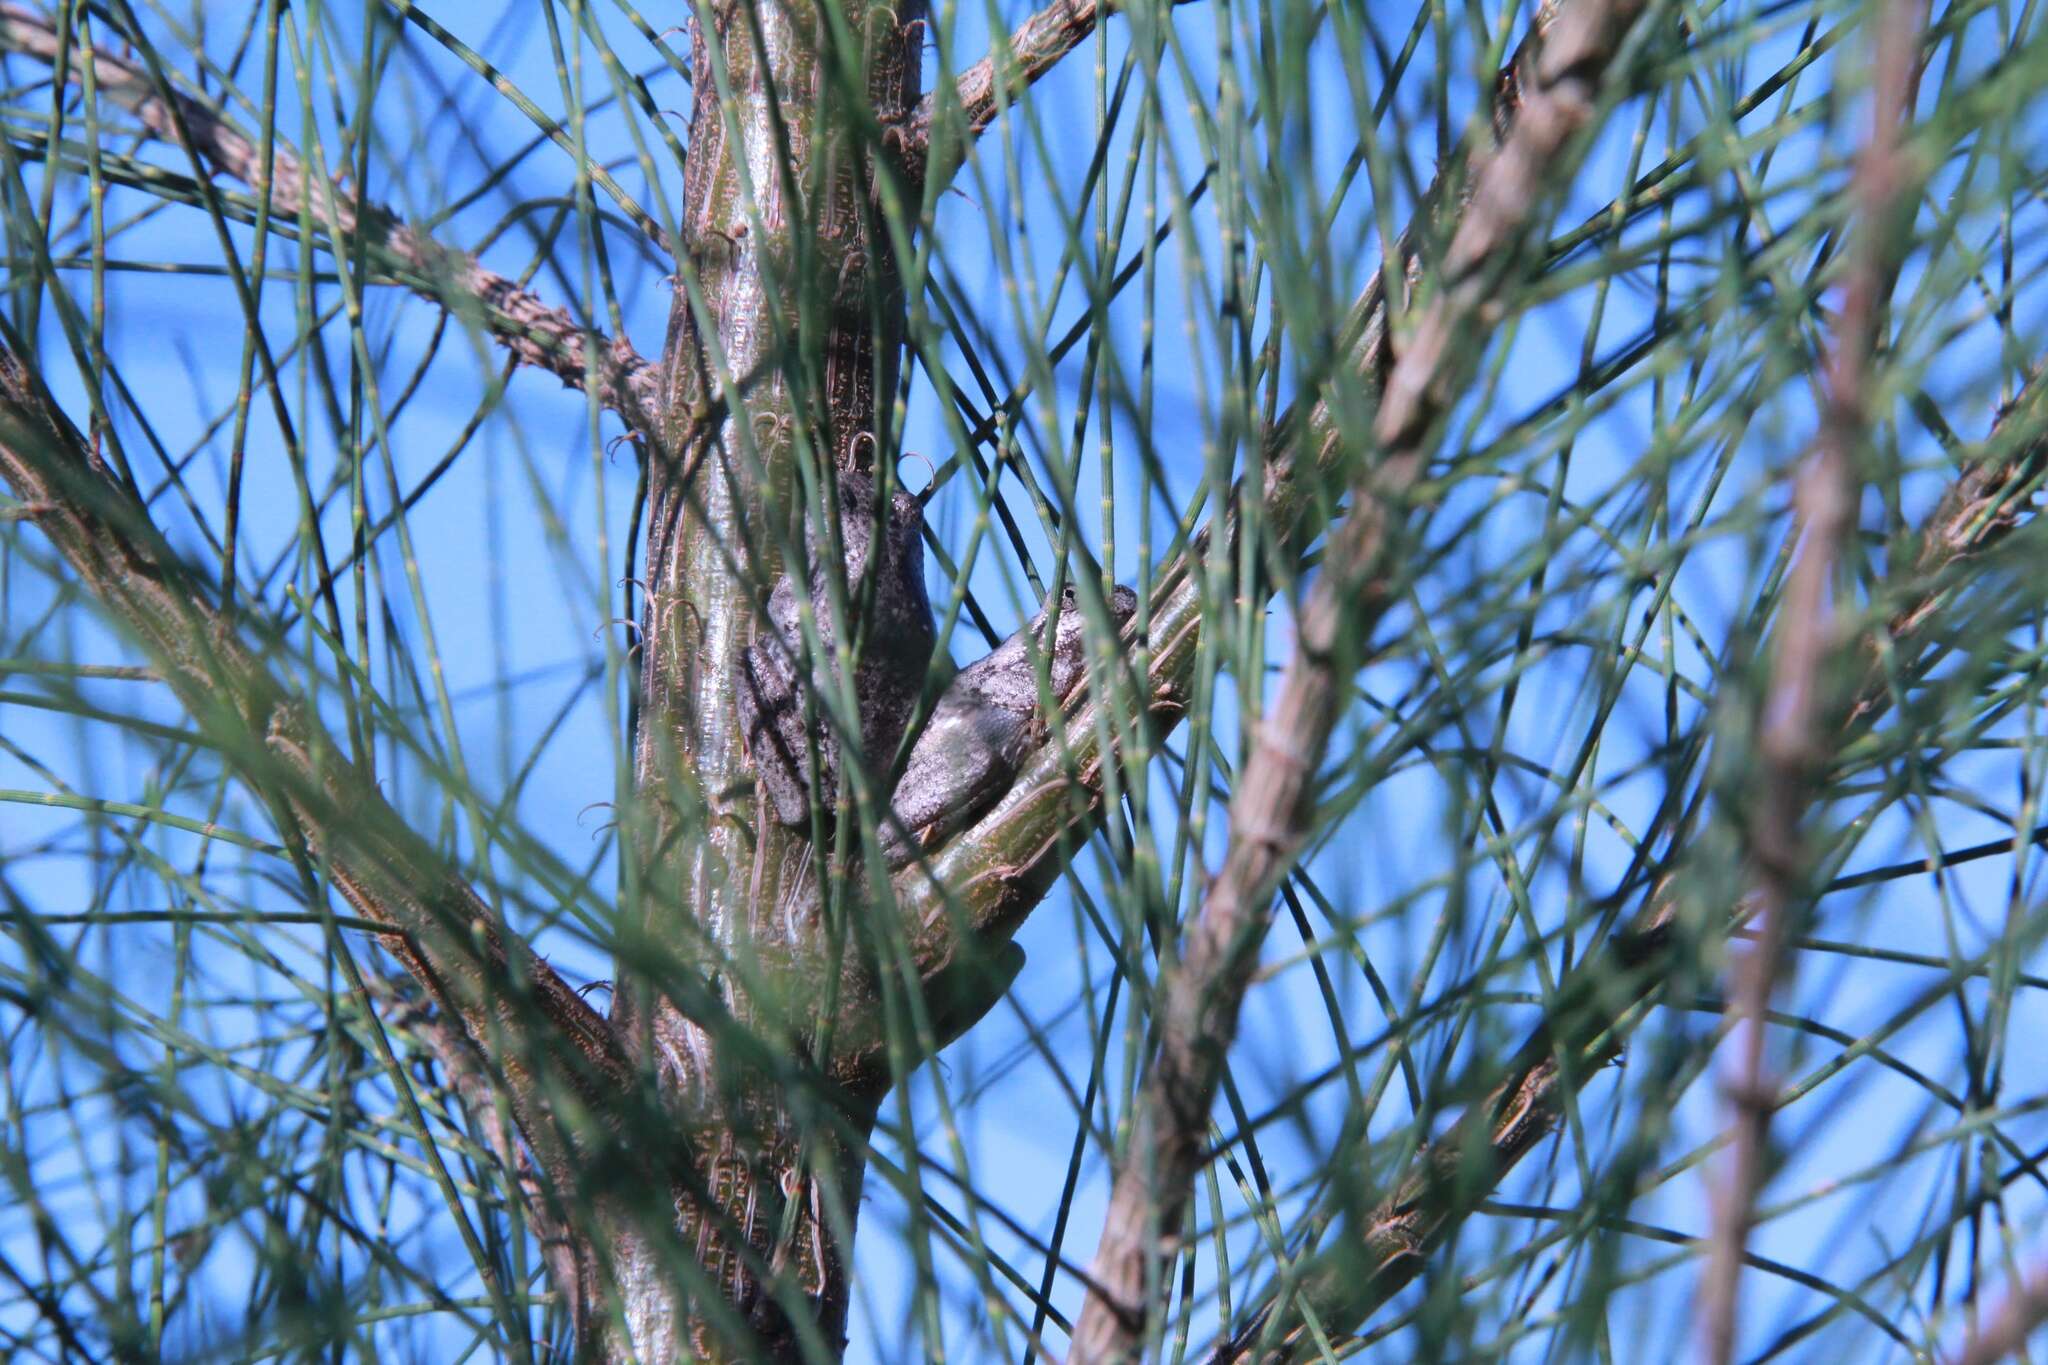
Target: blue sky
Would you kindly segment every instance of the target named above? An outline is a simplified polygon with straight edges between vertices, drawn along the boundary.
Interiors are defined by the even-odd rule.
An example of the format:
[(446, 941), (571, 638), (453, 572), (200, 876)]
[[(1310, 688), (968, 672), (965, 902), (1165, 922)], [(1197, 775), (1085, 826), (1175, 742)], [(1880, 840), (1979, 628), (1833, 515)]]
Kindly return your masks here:
[[(528, 837), (588, 881), (569, 890), (498, 851), (492, 869), (518, 893), (510, 912), (562, 971), (591, 982), (611, 974), (604, 936), (615, 874), (605, 826), (624, 758), (619, 699), (603, 682), (632, 636), (616, 619), (635, 471), (575, 393), (525, 372), (504, 407), (410, 514), (411, 567), (388, 539), (374, 560), (377, 651), (434, 640), (457, 725), (449, 735), (424, 689), (417, 710)], [(1062, 887), (1019, 934), (1029, 962), (1009, 1000), (908, 1087), (910, 1126), (927, 1160), (951, 1163), (939, 1088), (959, 1115), (958, 1138), (981, 1194), (1039, 1237), (1048, 1235), (1091, 1062), (1084, 991), (1107, 991), (1111, 964), (1081, 897)], [(1463, 769), (1412, 761), (1385, 778), (1328, 832), (1309, 864), (1332, 903), (1361, 926), (1330, 965), (1370, 961), (1403, 1000), (1447, 992), (1478, 964), (1504, 913), (1498, 871), (1444, 850), (1472, 819), (1455, 796)], [(1111, 329), (1124, 381), (1151, 385), (1149, 424), (1126, 408), (1113, 419), (1116, 490), (1164, 486), (1160, 498), (1117, 497), (1110, 520), (1117, 580), (1136, 582), (1210, 461), (1242, 457), (1219, 417), (1221, 235), (1212, 195), (1160, 251), (1149, 338), (1128, 295)], [(942, 279), (990, 340), (983, 357), (1003, 388), (1022, 370), (1019, 300), (1044, 299), (1065, 248), (1048, 195), (1071, 204), (1093, 151), (1097, 78), (1086, 47), (1032, 94), (1038, 129), (1000, 122), (941, 210)], [(168, 452), (198, 451), (185, 480), (203, 506), (220, 504), (226, 439), (207, 427), (232, 404), (241, 358), (233, 301), (218, 278), (135, 271), (109, 275), (110, 345)], [(1350, 1109), (1345, 1072), (1369, 1084), (1381, 1058), (1344, 1058), (1294, 929), (1282, 915), (1232, 1059), (1248, 1113), (1284, 1110), (1259, 1131), (1260, 1158), (1283, 1191), (1319, 1170)], [(415, 32), (387, 75), (370, 193), (417, 218), (463, 196), (534, 136), (530, 123)], [(1527, 557), (1560, 445), (1553, 426), (1442, 498), (1414, 602), (1447, 639), (1494, 628), (1472, 585)], [(1599, 809), (1554, 834), (1558, 855), (1537, 860), (1529, 895), (1553, 920), (1583, 885), (1604, 889), (1624, 873), (1629, 850), (1604, 819), (1640, 829), (1662, 795), (1663, 692), (1653, 677), (1629, 684), (1594, 768)], [(2031, 896), (2032, 861), (1990, 858), (1952, 874), (1827, 898), (1812, 933), (1951, 959), (1996, 939), (2015, 883)], [(1908, 1077), (1868, 1069), (1789, 1108), (1779, 1126), (1787, 1162), (1772, 1197), (1815, 1192), (1952, 1120)], [(1878, 1262), (1891, 1215), (1945, 1196), (1955, 1151), (1944, 1147), (1872, 1185), (1849, 1183), (1758, 1233), (1756, 1250), (1840, 1281)], [(48, 1109), (34, 1166), (80, 1245), (95, 1246), (147, 1184), (148, 1160), (105, 1095)], [(19, 704), (0, 708), (0, 787), (128, 798), (161, 775), (156, 745)], [(1573, 381), (1595, 291), (1581, 286), (1527, 317), (1489, 353), (1480, 388), (1452, 424), (1453, 449), (1478, 452)], [(1322, 202), (1356, 146), (1358, 90), (1332, 42), (1303, 71), (1312, 95), (1254, 156), (1290, 172), (1258, 183), (1262, 215)], [(2009, 834), (2032, 757), (1989, 750), (1957, 757), (1944, 775), (1979, 801), (1901, 802), (1877, 817), (1850, 870), (1919, 856), (1928, 827), (1950, 846)], [(890, 1361), (923, 1356), (899, 1193), (871, 1173), (863, 1215), (851, 1360)], [(391, 506), (383, 474), (411, 489), (457, 444), (499, 361), (488, 344), (456, 334), (404, 412), (404, 442), (371, 472), (372, 509)], [(436, 232), (517, 272), (573, 172), (567, 157), (545, 148)], [(1732, 429), (1721, 508), (1775, 508), (1814, 427), (1811, 391), (1785, 383)], [(1181, 46), (1163, 76), (1160, 205), (1193, 184), (1208, 156), (1186, 106), (1216, 101), (1217, 11), (1193, 5), (1175, 16)], [(6, 655), (102, 662), (129, 656), (80, 610), (58, 610), (32, 538), (10, 530)], [(94, 883), (75, 812), (7, 806), (0, 841), (13, 894), (42, 909), (77, 902)], [(1565, 495), (1576, 506), (1625, 510), (1659, 411), (1639, 384), (1575, 433)], [(1859, 1036), (1926, 985), (1926, 968), (1811, 955), (1783, 1005)], [(1709, 642), (1745, 615), (1768, 566), (1742, 515), (1717, 511), (1674, 592)], [(1501, 743), (1543, 765), (1563, 766), (1581, 740), (1590, 704), (1586, 663), (1564, 647), (1530, 673)], [(1966, 438), (1986, 430), (2003, 378), (1994, 340), (1963, 329), (1902, 340), (1921, 383)], [(245, 537), (253, 564), (293, 542), (301, 505), (272, 414), (251, 411)], [(529, 19), (432, 10), (547, 111), (563, 105), (544, 29)], [(1584, 534), (1556, 548), (1553, 573), (1589, 577), (1545, 602), (1541, 629), (1606, 628), (1645, 609)], [(1616, 1152), (1660, 1042), (1712, 1024), (1671, 1011), (1587, 1091), (1589, 1161)], [(1622, 1292), (1609, 1318), (1618, 1352), (1633, 1360), (1685, 1346), (1691, 1272), (1681, 1268)], [(606, 236), (626, 330), (644, 354), (658, 351), (669, 308), (668, 266), (617, 230)], [(369, 303), (383, 401), (402, 393), (438, 322), (429, 304), (383, 289)], [(80, 939), (83, 958), (121, 989), (167, 1009), (169, 933), (160, 927)], [(1794, 214), (1806, 175), (1857, 136), (1853, 100), (1780, 155), (1756, 231)], [(1359, 189), (1338, 213), (1318, 283), (1348, 300), (1380, 259), (1371, 195)], [(1623, 184), (1635, 150), (1633, 105), (1589, 155), (1555, 221), (1576, 224)], [(942, 1248), (943, 1334), (954, 1359), (982, 1359), (993, 1349), (972, 1277)], [(424, 827), (474, 847), (424, 765), (391, 754), (385, 792)], [(1897, 1062), (1955, 1082), (1958, 1030), (1941, 1011), (1925, 1011), (1888, 1045)], [(1022, 435), (1039, 467), (1071, 437), (1082, 373), (1078, 349)], [(405, 1254), (436, 1268), (463, 1254), (430, 1196), (407, 1190), (382, 1214), (394, 1229), (425, 1220)], [(216, 261), (219, 249), (203, 216), (181, 210), (126, 241), (159, 260)], [(968, 580), (1000, 630), (1031, 610), (1015, 563), (992, 544)], [(1627, 1216), (1686, 1233), (1706, 1228), (1705, 1184), (1694, 1174), (1650, 1191)], [(1755, 1275), (1746, 1339), (1759, 1347), (1815, 1306), (1813, 1294)], [(1571, 1146), (1560, 1143), (1531, 1161), (1506, 1198), (1569, 1206), (1578, 1183)], [(687, 109), (688, 92), (616, 11), (597, 19), (667, 109)], [(23, 1095), (50, 1101), (96, 1074), (88, 1055), (22, 1050)], [(1606, 295), (1594, 355), (1613, 355), (1654, 318), (1654, 300), (1625, 281)], [(1899, 454), (1920, 471), (1900, 484), (1908, 518), (1933, 499), (1945, 474), (1933, 438), (1902, 419)], [(1083, 1164), (1065, 1254), (1085, 1263), (1108, 1189), (1098, 1149)], [(943, 466), (952, 440), (923, 377), (911, 389), (905, 447)], [(250, 1251), (222, 1242), (201, 1275), (216, 1328), (229, 1324)], [(1690, 1089), (1658, 1154), (1676, 1160), (1721, 1122), (1712, 1084)], [(962, 62), (1025, 11), (963, 5), (940, 16)], [(1876, 1329), (1850, 1315), (1793, 1352), (1805, 1359), (1876, 1358)], [(1518, 1042), (1531, 1014), (1500, 1011), (1495, 1032), (1430, 1043), (1453, 1068)], [(318, 478), (335, 466), (314, 375), (287, 371)], [(1741, 54), (1750, 82), (1791, 55), (1806, 11), (1778, 15)], [(79, 691), (107, 709), (176, 724), (176, 710), (128, 682), (87, 682)], [(1395, 125), (1422, 172), (1434, 163), (1435, 119), (1421, 91), (1394, 104)], [(976, 510), (964, 478), (933, 502), (930, 521), (950, 551), (965, 547)], [(241, 951), (221, 948), (208, 984), (222, 996), (276, 989)], [(1383, 1017), (1359, 970), (1335, 972), (1355, 1047)], [(1473, 1226), (1467, 1269), (1542, 1226), (1503, 1216)], [(566, 247), (533, 284), (547, 298), (588, 296), (579, 252)], [(264, 927), (263, 944), (318, 976), (319, 930)], [(1228, 1175), (1218, 1173), (1236, 1263), (1260, 1240)], [(1416, 659), (1370, 669), (1362, 685), (1386, 699), (1427, 680)], [(1671, 471), (1674, 516), (1707, 495), (1709, 461), (1696, 457)], [(1554, 801), (1534, 777), (1500, 784), (1511, 826)], [(220, 1007), (203, 1018), (210, 1046), (249, 1042), (250, 1016)], [(1923, 281), (1950, 301), (1925, 316), (1963, 320), (1978, 305), (1961, 277)], [(297, 326), (289, 278), (265, 285), (264, 316), (285, 337)], [(0, 1252), (32, 1261), (41, 1251), (26, 1223), (0, 1213)], [(1213, 709), (1219, 751), (1239, 754), (1235, 690), (1227, 685)], [(1127, 1094), (1131, 1039), (1112, 1032), (1104, 1088)], [(232, 1113), (253, 1079), (213, 1077), (199, 1103)], [(431, 1325), (392, 1330), (393, 1355), (436, 1358)], [(2008, 1096), (2040, 1091), (2038, 1064), (2018, 1050), (2007, 1061)], [(1087, 306), (1070, 276), (1044, 333), (1057, 338)], [(981, 1231), (1035, 1280), (1037, 1257), (986, 1216)], [(241, 6), (207, 11), (214, 55), (232, 46)], [(237, 794), (213, 818), (263, 839), (260, 816)], [(2022, 1263), (2039, 1190), (2007, 1206)], [(649, 190), (629, 162), (619, 178), (648, 202), (676, 202), (679, 176)], [(1702, 326), (1700, 353), (1739, 342), (1740, 315)], [(2041, 298), (2022, 288), (2013, 330), (2040, 339)], [(1284, 604), (1262, 625), (1275, 666), (1292, 641)], [(616, 118), (592, 124), (601, 160), (631, 148)], [(1101, 466), (1087, 459), (1077, 479), (1077, 507), (1101, 503)], [(2040, 993), (2021, 992), (2011, 1038), (2033, 1037)], [(183, 549), (200, 542), (170, 494), (161, 516)], [(1195, 853), (1215, 867), (1225, 831), (1218, 805)], [(1491, 684), (1466, 720), (1484, 744), (1496, 717)], [(1676, 670), (1704, 677), (1706, 657), (1675, 631)], [(1633, 1237), (1623, 1258), (1640, 1270), (1674, 1249)], [(189, 863), (196, 841), (158, 829), (150, 845)], [(1714, 278), (1724, 261), (1680, 261), (1683, 289)], [(1383, 1133), (1408, 1118), (1397, 1084), (1373, 1123)], [(1017, 499), (1029, 549), (1047, 571), (1050, 546)], [(322, 521), (329, 548), (348, 542), (345, 500)], [(1105, 558), (1110, 537), (1093, 515), (1075, 519), (1090, 548)], [(220, 850), (254, 884), (275, 860)], [(76, 373), (58, 367), (52, 386), (82, 412)], [(1089, 854), (1078, 883), (1099, 899), (1104, 862)], [(338, 49), (354, 36), (354, 14), (327, 16)], [(1108, 144), (1111, 177), (1124, 173), (1128, 129)], [(1449, 946), (1420, 985), (1416, 969), (1440, 933)], [(31, 1310), (0, 1301), (0, 1326), (20, 1331)], [(1555, 1344), (1537, 1333), (1506, 1352), (1532, 1359)], [(966, 627), (949, 646), (963, 663), (983, 649)], [(1957, 992), (1956, 1010), (1983, 1010), (1981, 980)], [(1681, 214), (1717, 206), (1720, 187), (1682, 200)], [(1126, 42), (1120, 20), (1102, 49), (1113, 71)], [(1834, 1044), (1809, 1038), (1798, 1066), (1815, 1066)], [(129, 1065), (148, 1065), (142, 1039), (119, 1039)], [(386, 670), (379, 682), (403, 702), (412, 681)], [(1406, 33), (1409, 13), (1373, 9), (1391, 32)], [(1079, 1287), (1066, 1276), (1053, 1299), (1071, 1313)], [(1873, 492), (1865, 524), (1882, 528), (1889, 510)], [(1092, 455), (1103, 433), (1098, 408), (1081, 442)], [(957, 1189), (935, 1179), (934, 1197), (961, 1210)], [(1807, 79), (1820, 90), (1836, 72), (1829, 57)], [(1987, 59), (1981, 36), (1963, 46), (1965, 64)], [(1338, 742), (1373, 743), (1364, 718)], [(1982, 234), (1988, 209), (1956, 228)]]

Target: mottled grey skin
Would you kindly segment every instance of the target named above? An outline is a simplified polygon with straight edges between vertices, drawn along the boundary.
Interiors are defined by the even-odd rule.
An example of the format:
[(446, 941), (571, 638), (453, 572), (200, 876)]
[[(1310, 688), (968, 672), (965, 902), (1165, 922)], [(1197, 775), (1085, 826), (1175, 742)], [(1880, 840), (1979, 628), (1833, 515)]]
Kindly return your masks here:
[[(893, 816), (882, 828), (883, 851), (891, 869), (905, 865), (921, 849), (933, 847), (986, 811), (1010, 786), (1024, 758), (1044, 736), (1047, 729), (1037, 670), (1026, 637), (1047, 660), (1051, 698), (1061, 703), (1073, 692), (1085, 673), (1085, 621), (1072, 586), (1065, 590), (1052, 640), (1046, 640), (1047, 611), (1043, 607), (1031, 622), (979, 661), (962, 670), (941, 697), (912, 750), (892, 800)], [(1111, 612), (1118, 630), (1136, 613), (1136, 595), (1120, 585), (1111, 595)]]
[[(854, 683), (859, 711), (861, 748), (870, 773), (892, 761), (921, 688), (936, 636), (923, 578), (922, 514), (917, 500), (898, 490), (891, 501), (880, 554), (872, 554), (876, 489), (870, 476), (849, 470), (838, 473), (839, 529), (845, 554), (844, 579), (850, 609), (859, 612), (870, 572), (875, 576)], [(827, 569), (829, 545), (820, 526), (807, 525), (811, 601), (822, 645), (813, 679), (802, 679), (803, 642), (796, 590), (786, 573), (772, 589), (767, 608), (769, 625), (735, 665), (736, 696), (747, 750), (775, 820), (794, 827), (809, 823), (812, 778), (805, 722), (805, 693), (833, 686), (835, 641), (829, 585), (841, 572)], [(820, 798), (829, 816), (841, 773), (840, 746), (820, 707), (809, 738), (817, 750)]]

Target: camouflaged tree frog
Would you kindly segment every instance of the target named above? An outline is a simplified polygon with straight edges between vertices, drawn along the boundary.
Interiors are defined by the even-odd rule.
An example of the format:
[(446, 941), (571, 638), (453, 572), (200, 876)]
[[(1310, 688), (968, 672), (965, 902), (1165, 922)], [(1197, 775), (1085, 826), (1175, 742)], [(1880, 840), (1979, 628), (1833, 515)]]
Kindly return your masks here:
[[(1071, 584), (1065, 590), (1048, 640), (1048, 609), (1042, 608), (1028, 625), (998, 645), (989, 655), (962, 670), (942, 695), (914, 745), (892, 799), (892, 815), (882, 828), (884, 854), (891, 869), (906, 864), (921, 849), (933, 847), (986, 811), (1012, 784), (1025, 756), (1045, 737), (1048, 722), (1032, 652), (1046, 658), (1050, 697), (1057, 705), (1072, 693), (1085, 675), (1085, 619)], [(1134, 615), (1138, 599), (1130, 588), (1118, 586), (1110, 598), (1111, 613), (1118, 630)]]

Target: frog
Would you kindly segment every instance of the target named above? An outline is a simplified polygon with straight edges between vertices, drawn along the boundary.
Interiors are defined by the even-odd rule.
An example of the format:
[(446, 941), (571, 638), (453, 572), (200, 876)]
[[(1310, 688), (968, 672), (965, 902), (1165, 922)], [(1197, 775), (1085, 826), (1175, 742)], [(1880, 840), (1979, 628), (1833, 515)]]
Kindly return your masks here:
[(880, 771), (894, 759), (920, 696), (935, 644), (935, 628), (924, 580), (923, 514), (919, 499), (898, 488), (877, 516), (879, 491), (872, 475), (854, 469), (838, 470), (833, 494), (843, 560), (833, 567), (828, 536), (814, 515), (806, 518), (809, 595), (821, 648), (813, 655), (805, 651), (796, 581), (786, 572), (773, 583), (765, 608), (765, 625), (734, 663), (733, 679), (743, 744), (768, 816), (785, 827), (809, 825), (815, 792), (828, 821), (833, 818), (844, 762), (840, 735), (819, 706), (807, 726), (806, 695), (837, 687), (836, 630), (830, 605), (833, 580), (842, 582), (851, 609), (866, 608), (853, 684), (858, 709), (860, 757), (869, 773)]
[[(942, 693), (911, 749), (881, 828), (881, 850), (892, 871), (940, 844), (983, 814), (1012, 786), (1025, 757), (1046, 738), (1051, 716), (1076, 692), (1086, 675), (1086, 620), (1073, 585), (1066, 585), (1053, 613), (1049, 602), (1025, 625), (980, 660), (962, 669)], [(1136, 612), (1137, 598), (1132, 589), (1118, 585), (1109, 597), (1110, 615), (1119, 633)], [(1047, 671), (1047, 688), (1040, 690), (1040, 661)]]

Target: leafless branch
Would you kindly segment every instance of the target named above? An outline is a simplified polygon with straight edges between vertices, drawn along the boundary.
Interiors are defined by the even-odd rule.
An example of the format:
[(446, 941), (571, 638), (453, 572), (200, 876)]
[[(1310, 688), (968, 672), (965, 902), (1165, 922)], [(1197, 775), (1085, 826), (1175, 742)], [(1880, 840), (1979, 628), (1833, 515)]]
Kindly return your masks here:
[[(959, 75), (952, 86), (967, 140), (973, 140), (993, 122), (1001, 106), (1034, 84), (1094, 31), (1101, 19), (1118, 7), (1113, 0), (1057, 0), (1032, 15), (1009, 36), (1007, 43)], [(905, 160), (921, 170), (929, 156), (935, 123), (942, 111), (937, 92), (921, 98), (900, 124)], [(1172, 0), (1177, 6), (1191, 0)]]
[[(1104, 789), (1101, 735), (1115, 729), (1114, 709), (1105, 724), (1103, 697), (1092, 692), (1026, 764), (1009, 792), (988, 814), (929, 858), (897, 876), (895, 893), (906, 920), (920, 926), (914, 948), (925, 978), (975, 963), (1008, 937), (1039, 902), (1061, 867), (1065, 850), (1100, 818)], [(1255, 499), (1262, 533), (1282, 556), (1303, 551), (1321, 529), (1325, 506), (1319, 490), (1338, 470), (1348, 448), (1337, 414), (1321, 396), (1301, 411), (1289, 409), (1264, 435), (1257, 488), (1235, 487), (1219, 519), (1201, 529), (1184, 552), (1160, 568), (1149, 606), (1148, 669), (1139, 684), (1148, 721), (1163, 732), (1183, 718), (1191, 697), (1205, 602), (1202, 575), (1216, 537), (1227, 547), (1222, 562), (1236, 563), (1240, 507)], [(1345, 325), (1342, 368), (1325, 389), (1381, 393), (1391, 361), (1385, 281), (1376, 271), (1355, 302)], [(1418, 242), (1432, 222), (1446, 221), (1469, 200), (1470, 179), (1440, 171), (1396, 249), (1409, 285), (1419, 280)], [(1546, 0), (1500, 77), (1494, 124), (1502, 137), (1521, 105), (1527, 56), (1554, 19), (1558, 0)], [(852, 1071), (873, 1071), (882, 1046), (879, 1030), (860, 1043), (847, 1040)]]
[(452, 1019), (403, 989), (404, 978), (372, 983), (391, 1025), (417, 1039), (432, 1053), (451, 1089), (507, 1174), (508, 1185), (540, 1247), (552, 1281), (563, 1295), (571, 1322), (580, 1322), (585, 1304), (595, 1300), (594, 1287), (582, 1282), (589, 1263), (579, 1260), (569, 1227), (556, 1213), (554, 1205), (514, 1124), (508, 1123), (503, 1091), (495, 1082), (475, 1041)]
[(1727, 1015), (1739, 1048), (1730, 1094), (1733, 1140), (1722, 1182), (1714, 1192), (1712, 1234), (1698, 1302), (1701, 1355), (1715, 1365), (1732, 1360), (1739, 1313), (1739, 1285), (1756, 1196), (1764, 1180), (1769, 1124), (1777, 1102), (1765, 1059), (1766, 1014), (1785, 965), (1786, 918), (1801, 894), (1810, 860), (1801, 831), (1818, 772), (1831, 751), (1823, 672), (1838, 646), (1829, 598), (1855, 531), (1860, 457), (1874, 419), (1870, 365), (1880, 346), (1884, 313), (1897, 279), (1906, 240), (1899, 207), (1917, 202), (1917, 186), (1903, 144), (1918, 86), (1923, 9), (1915, 0), (1897, 0), (1879, 20), (1874, 119), (1850, 192), (1861, 218), (1830, 361), (1817, 441), (1798, 482), (1794, 533), (1805, 541), (1788, 575), (1775, 640), (1776, 653), (1758, 733), (1757, 792), (1748, 834), (1755, 881), (1755, 943), (1730, 961)]
[(1994, 1365), (2021, 1350), (2030, 1335), (2048, 1319), (2048, 1267), (2037, 1267), (2032, 1274), (2011, 1289), (1980, 1329), (1970, 1334), (1954, 1365)]
[[(1349, 1332), (1412, 1280), (1450, 1228), (1480, 1203), (1562, 1118), (1566, 1094), (1620, 1055), (1628, 1020), (1673, 969), (1675, 892), (1666, 877), (1606, 949), (1587, 957), (1559, 984), (1551, 1011), (1510, 1060), (1497, 1084), (1425, 1150), (1393, 1192), (1356, 1219), (1356, 1229), (1297, 1270), (1295, 1294), (1310, 1300), (1326, 1332)], [(2000, 415), (1997, 429), (1920, 530), (1920, 554), (1880, 594), (1900, 603), (1885, 633), (1906, 677), (1913, 676), (1934, 643), (1923, 629), (1949, 594), (1951, 576), (1963, 563), (1992, 549), (2019, 526), (2025, 497), (2048, 473), (2048, 366)], [(1893, 681), (1873, 669), (1836, 716), (1845, 735), (1861, 731), (1891, 704)], [(1273, 1341), (1255, 1354), (1262, 1363), (1291, 1360), (1304, 1335), (1299, 1328), (1272, 1332)], [(1257, 1325), (1218, 1352), (1217, 1363), (1253, 1359)], [(1731, 926), (1752, 917), (1754, 896), (1730, 912)]]
[(289, 694), (210, 600), (210, 588), (176, 559), (136, 498), (91, 465), (87, 445), (22, 356), (0, 341), (0, 475), (23, 504), (41, 509), (33, 518), (88, 590), (137, 641), (210, 742), (273, 812), (288, 840), (321, 859), (337, 888), (361, 915), (387, 928), (382, 941), (441, 1008), (490, 1053), (507, 1079), (507, 1097), (522, 1131), (559, 1189), (576, 1188), (573, 1140), (555, 1117), (576, 1107), (601, 1116), (626, 1085), (628, 1067), (606, 1023), (567, 983), (517, 939), (507, 941), (497, 916), (403, 819), (322, 730), (312, 707)]
[[(463, 252), (443, 246), (425, 232), (323, 180), (309, 177), (294, 151), (280, 143), (273, 147), (269, 191), (272, 215), (294, 223), (307, 205), (309, 184), (317, 186), (311, 207), (313, 222), (340, 238), (359, 232), (418, 295), (478, 322), (521, 363), (552, 373), (572, 388), (588, 387), (635, 432), (654, 433), (656, 373), (623, 337), (608, 339)], [(139, 63), (96, 46), (90, 54), (96, 90), (130, 111), (154, 137), (184, 146), (208, 164), (259, 192), (265, 188), (261, 146), (231, 125), (218, 109), (194, 97), (160, 88)], [(51, 16), (24, 6), (0, 3), (0, 52), (14, 51), (55, 65), (63, 43)], [(82, 83), (82, 47), (71, 43), (67, 79)]]
[(1519, 109), (1506, 140), (1474, 161), (1473, 192), (1440, 265), (1441, 283), (1394, 360), (1373, 426), (1381, 458), (1354, 483), (1350, 513), (1331, 535), (1323, 566), (1297, 617), (1297, 645), (1272, 712), (1260, 720), (1232, 802), (1230, 844), (1177, 966), (1168, 970), (1158, 1017), (1158, 1040), (1120, 1162), (1071, 1356), (1074, 1362), (1120, 1362), (1134, 1357), (1146, 1334), (1153, 1296), (1147, 1291), (1158, 1251), (1172, 1246), (1182, 1220), (1221, 1070), (1265, 928), (1272, 889), (1300, 850), (1315, 773), (1372, 629), (1391, 599), (1387, 570), (1400, 536), (1403, 507), (1426, 466), (1435, 429), (1472, 369), (1473, 338), (1511, 271), (1551, 187), (1569, 176), (1572, 149), (1595, 117), (1605, 70), (1642, 7), (1638, 0), (1588, 0), (1560, 7), (1543, 39), (1528, 54)]

